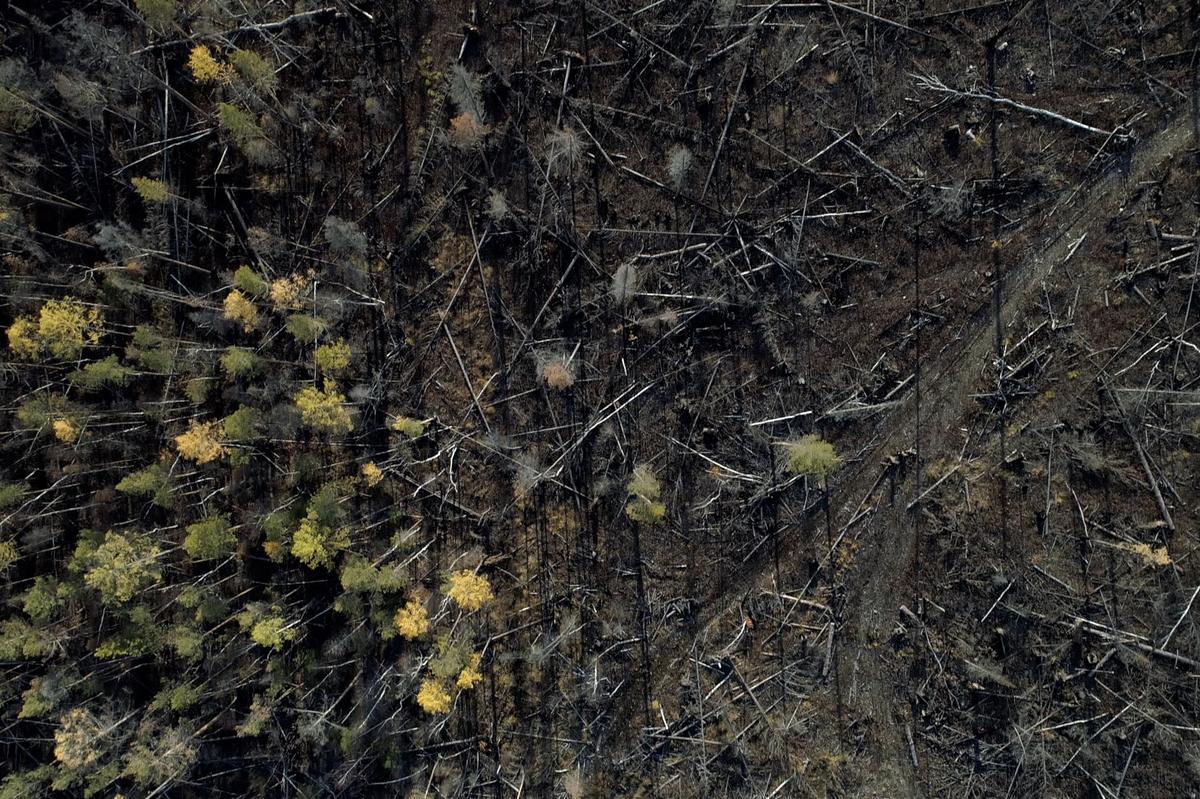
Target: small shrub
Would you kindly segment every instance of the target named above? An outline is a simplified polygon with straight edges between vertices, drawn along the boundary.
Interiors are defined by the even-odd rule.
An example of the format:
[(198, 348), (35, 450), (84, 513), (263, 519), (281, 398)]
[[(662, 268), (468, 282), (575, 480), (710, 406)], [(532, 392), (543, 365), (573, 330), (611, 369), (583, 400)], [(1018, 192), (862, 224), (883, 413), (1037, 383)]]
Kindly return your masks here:
[(296, 635), (295, 629), (288, 628), (284, 619), (280, 616), (272, 616), (258, 620), (252, 625), (251, 632), (251, 640), (260, 645), (280, 652), (286, 643), (294, 639)]
[(449, 139), (454, 146), (460, 149), (469, 149), (479, 144), (489, 131), (488, 127), (475, 120), (471, 115), (463, 113), (453, 117), (450, 121)]
[(277, 81), (275, 73), (271, 63), (255, 52), (238, 48), (230, 56), (230, 62), (247, 84), (252, 88), (261, 93), (269, 93), (274, 91)]
[(46, 633), (33, 627), (23, 620), (16, 618), (10, 618), (0, 622), (0, 658), (7, 661), (42, 658), (50, 651), (51, 641)]
[(16, 544), (10, 540), (0, 540), (0, 573), (4, 572), (19, 559), (20, 553)]
[(455, 678), (467, 666), (469, 653), (463, 646), (452, 643), (448, 637), (444, 636), (438, 640), (438, 654), (430, 660), (428, 666), (430, 672), (441, 681), (448, 681)]
[(250, 441), (257, 437), (257, 432), (261, 422), (261, 416), (256, 409), (246, 406), (242, 406), (224, 419), (223, 426), (226, 439), (233, 441)]
[(410, 439), (414, 439), (423, 435), (425, 427), (425, 423), (419, 420), (406, 416), (398, 416), (391, 422), (391, 429)]
[(632, 262), (627, 262), (618, 267), (613, 278), (610, 293), (616, 305), (624, 305), (631, 299), (637, 290), (639, 279), (638, 267)]
[(405, 576), (402, 571), (392, 568), (381, 570), (364, 557), (353, 553), (348, 553), (343, 562), (340, 577), (342, 587), (344, 591), (363, 593), (390, 592), (402, 590), (406, 581)]
[(258, 298), (267, 295), (271, 285), (248, 265), (243, 265), (238, 267), (233, 276), (233, 284), (236, 289), (247, 295)]
[(162, 709), (167, 708), (177, 713), (185, 711), (194, 706), (200, 698), (202, 693), (200, 687), (187, 683), (167, 688), (160, 692), (150, 706), (154, 709)]
[(326, 240), (335, 254), (344, 257), (360, 257), (366, 254), (368, 247), (368, 239), (356, 223), (334, 216), (328, 216), (324, 222), (323, 229)]
[(204, 638), (200, 633), (184, 625), (175, 625), (165, 636), (165, 643), (174, 651), (177, 656), (189, 661), (197, 661), (203, 654), (203, 648)]
[(260, 522), (266, 535), (266, 540), (263, 545), (264, 551), (270, 559), (276, 562), (282, 562), (287, 552), (287, 545), (291, 529), (297, 522), (297, 515), (293, 509), (287, 508), (273, 511), (265, 515)]
[(787, 472), (824, 480), (837, 469), (842, 461), (832, 445), (815, 434), (809, 434), (794, 442), (788, 442), (785, 446), (785, 460), (784, 465)]
[(1115, 548), (1130, 552), (1138, 557), (1145, 565), (1159, 567), (1170, 567), (1174, 562), (1167, 547), (1153, 547), (1149, 544), (1140, 542), (1132, 544), (1113, 544)]
[(489, 192), (487, 210), (487, 214), (493, 221), (500, 222), (506, 219), (510, 214), (510, 208), (505, 194), (500, 189), (493, 189)]
[(645, 524), (658, 524), (666, 517), (666, 505), (660, 501), (661, 493), (661, 484), (648, 465), (643, 464), (634, 468), (627, 489), (629, 500), (626, 506), (626, 514), (633, 521)]
[(129, 474), (116, 484), (116, 491), (132, 496), (150, 496), (155, 504), (161, 507), (168, 507), (170, 503), (171, 486), (169, 471), (165, 465), (156, 463)]
[(0, 509), (5, 509), (13, 507), (21, 503), (28, 489), (27, 483), (5, 483), (0, 485)]
[(178, 9), (175, 0), (135, 0), (135, 6), (149, 27), (160, 30), (166, 30), (173, 22)]
[(132, 183), (136, 192), (143, 201), (148, 204), (162, 204), (168, 202), (171, 197), (171, 193), (168, 184), (160, 180), (143, 177), (133, 177)]
[(134, 332), (130, 346), (126, 350), (126, 357), (134, 359), (145, 370), (156, 373), (170, 373), (174, 371), (175, 359), (175, 342), (168, 341), (152, 325), (139, 325)]
[(693, 161), (692, 153), (688, 148), (681, 145), (675, 145), (668, 154), (666, 171), (671, 185), (677, 192), (681, 190), (690, 171)]
[(73, 71), (69, 74), (56, 73), (53, 82), (54, 87), (69, 109), (81, 117), (93, 122), (100, 122), (107, 102), (103, 88), (95, 82), (86, 79)]
[(550, 173), (561, 175), (568, 175), (572, 173), (583, 157), (583, 144), (579, 135), (571, 127), (552, 132), (547, 138), (548, 161), (547, 168)]
[(240, 347), (228, 347), (219, 359), (220, 365), (227, 377), (235, 379), (255, 375), (261, 368), (261, 360), (253, 351)]
[(22, 95), (8, 86), (0, 85), (0, 129), (16, 134), (22, 134), (28, 131), (35, 123), (37, 116), (34, 106)]
[(88, 566), (84, 576), (85, 584), (98, 591), (103, 601), (108, 604), (129, 602), (138, 592), (162, 580), (161, 569), (158, 559), (162, 552), (146, 536), (139, 534), (120, 534), (109, 530), (100, 545), (83, 560)]
[(193, 405), (201, 405), (206, 401), (213, 385), (213, 380), (208, 377), (202, 376), (189, 379), (184, 385), (184, 393)]
[(274, 147), (252, 115), (222, 101), (218, 106), (218, 120), (221, 127), (246, 158), (253, 163), (260, 165), (271, 165), (279, 158)]
[(33, 587), (23, 595), (22, 608), (35, 622), (42, 623), (49, 622), (63, 602), (56, 578), (38, 575), (35, 579)]
[(486, 118), (482, 94), (482, 83), (479, 77), (460, 64), (455, 64), (452, 68), (448, 77), (450, 97), (459, 110), (462, 116), (466, 117), (478, 125), (482, 125), (486, 122)]
[(288, 317), (287, 328), (290, 335), (300, 344), (313, 344), (320, 336), (325, 328), (324, 322), (316, 317), (302, 314), (293, 314)]
[(124, 385), (133, 373), (133, 369), (120, 364), (116, 356), (109, 356), (101, 360), (88, 364), (84, 368), (71, 373), (71, 382), (86, 392), (97, 391), (105, 387)]
[(558, 391), (564, 391), (572, 387), (576, 380), (575, 374), (570, 365), (569, 359), (565, 356), (555, 356), (544, 361), (539, 368), (539, 375), (548, 388)]
[(229, 531), (229, 518), (224, 515), (215, 515), (187, 527), (183, 547), (190, 557), (197, 560), (205, 560), (223, 557), (231, 553), (236, 545), (237, 538)]
[(74, 413), (76, 409), (61, 395), (44, 392), (40, 392), (19, 403), (15, 416), (17, 421), (22, 428), (43, 432), (57, 419), (70, 418)]
[[(339, 576), (339, 580), (343, 590), (348, 593), (373, 593), (376, 589), (378, 578), (378, 571), (366, 558), (350, 552), (343, 561)], [(353, 603), (339, 604), (338, 609), (348, 608), (361, 609), (362, 605), (356, 598)]]

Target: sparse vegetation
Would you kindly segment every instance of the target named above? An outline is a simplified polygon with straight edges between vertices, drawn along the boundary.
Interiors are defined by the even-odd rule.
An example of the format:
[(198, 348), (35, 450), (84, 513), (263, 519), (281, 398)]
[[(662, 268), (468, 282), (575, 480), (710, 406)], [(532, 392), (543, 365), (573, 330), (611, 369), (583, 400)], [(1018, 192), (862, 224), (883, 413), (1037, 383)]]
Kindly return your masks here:
[(785, 469), (791, 473), (825, 480), (840, 466), (841, 460), (830, 443), (815, 435), (807, 435), (796, 441), (786, 444)]
[(633, 521), (645, 524), (656, 524), (664, 520), (666, 513), (666, 506), (660, 500), (662, 490), (660, 482), (647, 464), (636, 466), (631, 476), (627, 488), (629, 499), (625, 509), (627, 514)]

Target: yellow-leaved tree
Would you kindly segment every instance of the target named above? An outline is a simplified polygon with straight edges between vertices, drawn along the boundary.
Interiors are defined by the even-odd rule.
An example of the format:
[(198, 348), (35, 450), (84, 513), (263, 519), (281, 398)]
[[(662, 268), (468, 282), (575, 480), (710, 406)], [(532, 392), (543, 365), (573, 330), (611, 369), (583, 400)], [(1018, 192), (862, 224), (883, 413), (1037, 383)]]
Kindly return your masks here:
[(457, 676), (455, 684), (459, 690), (471, 690), (484, 679), (481, 671), (482, 653), (475, 652), (469, 656), (467, 662)]
[(55, 758), (67, 768), (73, 770), (82, 770), (96, 763), (103, 752), (102, 742), (107, 731), (107, 725), (83, 707), (73, 707), (59, 719), (59, 727), (54, 731), (55, 751)]
[(381, 468), (375, 462), (367, 462), (361, 468), (360, 473), (365, 484), (369, 487), (376, 487), (384, 478), (384, 474)]
[[(442, 715), (450, 712), (456, 693), (472, 690), (483, 681), (482, 652), (473, 651), (461, 631), (470, 625), (463, 617), (455, 620), (450, 631), (436, 635), (436, 653), (427, 661), (427, 670), (416, 696), (417, 705), (428, 715)], [(494, 599), (492, 586), (486, 577), (468, 569), (461, 569), (447, 574), (441, 592), (464, 612), (478, 611)], [(394, 626), (401, 637), (411, 641), (427, 636), (433, 625), (426, 606), (420, 595), (411, 599), (394, 615)]]
[(415, 599), (410, 599), (404, 607), (397, 611), (394, 617), (394, 624), (399, 634), (407, 640), (414, 640), (427, 633), (430, 628), (430, 621), (428, 613), (424, 605)]
[(222, 420), (205, 422), (193, 422), (190, 428), (185, 432), (175, 437), (176, 447), (181, 455), (201, 465), (217, 460), (227, 454), (228, 450), (222, 443), (224, 433)]
[(331, 433), (349, 433), (354, 427), (349, 411), (345, 408), (346, 398), (335, 387), (332, 382), (326, 381), (323, 391), (311, 386), (301, 389), (295, 396), (294, 401), (304, 424), (320, 432)]
[(53, 421), (52, 425), (52, 429), (55, 436), (61, 442), (70, 444), (77, 441), (80, 434), (80, 430), (77, 424), (71, 419), (67, 417), (63, 417)]
[(227, 83), (232, 80), (234, 73), (233, 69), (229, 64), (220, 62), (206, 45), (201, 44), (195, 46), (190, 52), (188, 62), (188, 68), (195, 80), (201, 83)]
[(250, 299), (238, 289), (233, 289), (226, 297), (224, 301), (224, 318), (240, 323), (244, 331), (248, 333), (254, 330), (258, 323), (259, 319), (258, 309)]
[(430, 678), (423, 681), (417, 696), (417, 702), (423, 711), (432, 715), (438, 715), (448, 713), (452, 703), (452, 698), (440, 680)]
[(33, 360), (46, 355), (58, 360), (77, 360), (86, 345), (98, 343), (102, 330), (102, 316), (98, 311), (73, 298), (59, 300), (48, 300), (35, 315), (24, 315), (17, 317), (7, 331), (9, 346), (15, 356), (24, 360)]
[(309, 288), (312, 283), (312, 276), (306, 273), (299, 273), (280, 278), (272, 281), (268, 292), (270, 300), (277, 310), (296, 310), (302, 307)]
[(315, 493), (308, 502), (306, 514), (293, 534), (291, 550), (293, 555), (310, 568), (331, 568), (338, 553), (350, 547), (350, 530), (345, 524), (346, 512), (340, 501), (339, 486), (335, 483), (328, 483)]
[(469, 612), (477, 611), (491, 601), (494, 597), (490, 584), (486, 577), (474, 573), (468, 570), (460, 570), (449, 575), (444, 593), (461, 608)]
[(350, 366), (352, 354), (349, 346), (343, 338), (336, 341), (321, 345), (315, 350), (315, 358), (323, 373), (332, 376), (338, 376), (347, 370)]

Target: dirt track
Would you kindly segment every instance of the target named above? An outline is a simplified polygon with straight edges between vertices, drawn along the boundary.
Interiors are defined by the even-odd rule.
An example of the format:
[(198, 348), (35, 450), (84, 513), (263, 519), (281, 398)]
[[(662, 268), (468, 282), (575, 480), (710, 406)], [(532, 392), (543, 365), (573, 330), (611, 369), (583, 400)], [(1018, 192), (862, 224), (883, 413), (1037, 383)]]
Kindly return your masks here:
[[(839, 668), (852, 714), (871, 720), (873, 761), (866, 796), (913, 797), (921, 795), (905, 730), (911, 711), (896, 695), (894, 668), (881, 645), (900, 621), (899, 606), (912, 603), (914, 589), (911, 571), (913, 539), (905, 502), (898, 499), (893, 509), (880, 502), (851, 533), (860, 544), (845, 585), (848, 599)], [(1002, 318), (1009, 327), (1030, 296), (1055, 267), (1063, 264), (1078, 238), (1109, 220), (1123, 204), (1127, 186), (1140, 182), (1165, 161), (1186, 150), (1191, 136), (1190, 111), (1178, 112), (1166, 126), (1148, 138), (1135, 143), (1125, 171), (1115, 166), (1078, 190), (1050, 218), (1018, 231), (1032, 241), (1022, 253), (1003, 252), (1006, 265)], [(973, 313), (965, 334), (923, 366), (922, 457), (925, 464), (958, 451), (961, 443), (958, 434), (959, 420), (965, 415), (980, 376), (991, 371), (994, 360), (994, 325), (990, 301)], [(835, 529), (848, 523), (858, 509), (870, 506), (879, 485), (880, 459), (913, 446), (917, 424), (915, 401), (910, 391), (899, 406), (878, 418), (876, 444), (833, 485), (835, 500), (842, 500), (835, 516)], [(724, 615), (736, 608), (747, 587), (768, 577), (770, 563), (764, 558), (747, 563), (742, 575), (728, 581), (732, 587), (703, 611), (695, 641), (705, 638)], [(677, 684), (677, 675), (689, 667), (692, 646), (664, 648), (651, 668), (660, 686)], [(1095, 269), (1087, 264), (1072, 262), (1072, 270), (1081, 280)], [(785, 535), (812, 534), (812, 530), (792, 528)], [(1108, 280), (1106, 275), (1090, 274), (1096, 280)]]
[[(901, 502), (893, 509), (883, 508), (872, 524), (861, 529), (862, 544), (848, 581), (848, 645), (843, 666), (859, 661), (854, 681), (859, 695), (858, 710), (881, 726), (875, 774), (877, 781), (873, 796), (920, 796), (914, 776), (903, 722), (910, 711), (895, 699), (892, 668), (876, 645), (885, 640), (899, 620), (898, 606), (911, 602), (913, 591), (911, 568), (913, 541)], [(1061, 266), (1080, 236), (1103, 225), (1120, 209), (1126, 197), (1125, 187), (1146, 179), (1150, 172), (1185, 149), (1190, 141), (1190, 113), (1178, 113), (1165, 128), (1136, 146), (1127, 175), (1113, 169), (1078, 193), (1069, 207), (1059, 209), (1063, 222), (1038, 236), (1038, 240), (1007, 273), (1002, 313), (1005, 326), (1011, 325), (1033, 292), (1056, 266)], [(921, 423), (923, 457), (929, 462), (959, 450), (958, 421), (965, 413), (980, 374), (994, 361), (994, 329), (989, 307), (975, 314), (969, 337), (925, 368)], [(886, 422), (891, 431), (874, 450), (880, 456), (905, 448), (915, 440), (916, 410), (911, 397)], [(874, 480), (876, 460), (865, 460), (861, 469), (841, 490), (859, 498)], [(1108, 280), (1084, 262), (1071, 264), (1079, 279)]]

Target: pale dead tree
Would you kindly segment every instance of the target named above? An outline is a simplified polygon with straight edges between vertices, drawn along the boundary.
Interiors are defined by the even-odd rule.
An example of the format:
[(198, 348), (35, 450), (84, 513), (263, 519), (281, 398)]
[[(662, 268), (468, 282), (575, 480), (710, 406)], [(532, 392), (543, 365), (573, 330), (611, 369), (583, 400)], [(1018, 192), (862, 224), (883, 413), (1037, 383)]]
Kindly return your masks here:
[(583, 145), (579, 134), (571, 128), (565, 128), (553, 132), (546, 138), (547, 150), (547, 171), (556, 174), (571, 174), (583, 156)]
[(494, 222), (501, 222), (509, 216), (510, 212), (509, 204), (505, 195), (500, 189), (492, 189), (488, 195), (487, 208), (487, 214)]
[(563, 353), (545, 354), (539, 358), (538, 373), (541, 380), (550, 388), (557, 391), (563, 391), (573, 386), (576, 381), (576, 375), (571, 363), (571, 357)]
[(690, 150), (682, 145), (675, 145), (668, 154), (667, 167), (667, 172), (671, 185), (677, 192), (681, 190), (693, 163), (693, 156)]
[(1028, 114), (1057, 122), (1082, 132), (1107, 138), (1123, 137), (1128, 136), (1119, 129), (1111, 131), (1100, 129), (1050, 110), (1028, 105), (1012, 99), (971, 90), (960, 90), (949, 87), (936, 76), (910, 73), (915, 80), (919, 89), (957, 98), (970, 99), (997, 104)]
[(485, 125), (487, 121), (483, 103), (482, 84), (478, 76), (472, 73), (460, 64), (456, 64), (452, 67), (449, 79), (449, 89), (451, 98), (461, 113), (470, 116), (477, 125)]
[(620, 306), (626, 304), (636, 292), (639, 280), (638, 268), (634, 262), (627, 262), (618, 267), (614, 274), (610, 293), (615, 303)]

